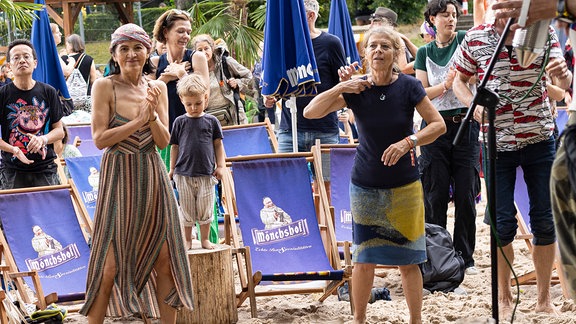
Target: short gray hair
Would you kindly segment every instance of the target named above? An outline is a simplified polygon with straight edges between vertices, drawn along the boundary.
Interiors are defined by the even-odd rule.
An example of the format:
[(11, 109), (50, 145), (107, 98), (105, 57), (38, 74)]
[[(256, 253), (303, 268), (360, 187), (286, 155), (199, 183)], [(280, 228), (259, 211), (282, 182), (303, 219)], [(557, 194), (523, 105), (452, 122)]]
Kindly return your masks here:
[(309, 12), (313, 12), (317, 14), (318, 14), (319, 10), (319, 4), (317, 0), (304, 0), (304, 6), (306, 11)]

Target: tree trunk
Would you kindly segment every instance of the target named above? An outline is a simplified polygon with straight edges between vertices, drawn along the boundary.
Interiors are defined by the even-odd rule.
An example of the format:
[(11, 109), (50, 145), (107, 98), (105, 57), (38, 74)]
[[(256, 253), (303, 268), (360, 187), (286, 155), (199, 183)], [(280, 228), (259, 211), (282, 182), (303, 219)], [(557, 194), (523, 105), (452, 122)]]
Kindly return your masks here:
[(215, 250), (209, 250), (196, 248), (188, 252), (193, 283), (194, 299), (194, 311), (183, 309), (178, 312), (177, 323), (187, 324), (200, 323), (204, 324), (237, 323), (238, 317), (234, 284), (234, 279), (232, 258), (230, 245), (216, 245)]

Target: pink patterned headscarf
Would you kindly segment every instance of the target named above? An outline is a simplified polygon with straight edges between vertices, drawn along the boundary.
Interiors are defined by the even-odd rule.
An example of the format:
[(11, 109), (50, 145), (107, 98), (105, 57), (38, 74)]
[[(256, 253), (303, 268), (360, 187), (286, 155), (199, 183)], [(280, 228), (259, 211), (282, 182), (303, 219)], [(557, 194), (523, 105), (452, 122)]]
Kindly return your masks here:
[(111, 37), (111, 41), (109, 49), (112, 50), (118, 44), (123, 42), (132, 40), (140, 42), (149, 50), (152, 48), (152, 44), (151, 40), (146, 32), (139, 26), (133, 23), (129, 23), (121, 26), (115, 30)]

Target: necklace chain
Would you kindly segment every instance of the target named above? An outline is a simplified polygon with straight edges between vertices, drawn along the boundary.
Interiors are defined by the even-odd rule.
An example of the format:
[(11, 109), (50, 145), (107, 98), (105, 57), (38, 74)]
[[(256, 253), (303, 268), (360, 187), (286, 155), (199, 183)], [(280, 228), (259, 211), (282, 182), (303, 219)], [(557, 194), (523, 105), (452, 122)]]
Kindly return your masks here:
[(437, 40), (439, 39), (435, 39), (436, 44), (442, 46), (450, 44), (454, 39), (454, 34), (452, 34), (449, 40), (445, 42), (441, 42)]

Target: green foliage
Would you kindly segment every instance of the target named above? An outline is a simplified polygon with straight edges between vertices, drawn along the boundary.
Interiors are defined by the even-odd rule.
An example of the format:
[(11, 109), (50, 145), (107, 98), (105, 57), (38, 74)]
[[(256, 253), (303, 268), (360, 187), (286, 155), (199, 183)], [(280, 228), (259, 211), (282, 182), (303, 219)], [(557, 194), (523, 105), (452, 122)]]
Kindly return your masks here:
[[(356, 4), (358, 8), (367, 8), (373, 13), (377, 7), (386, 7), (394, 11), (398, 14), (398, 24), (411, 24), (422, 20), (424, 9), (427, 3), (427, 0), (355, 0)], [(355, 12), (350, 11), (352, 16)]]
[[(230, 3), (226, 1), (219, 1), (203, 0), (193, 5), (190, 11), (193, 22), (192, 28), (193, 32), (193, 36), (200, 34), (209, 34), (215, 39), (222, 38), (227, 44), (232, 56), (239, 62), (250, 68), (258, 57), (259, 42), (263, 40), (263, 31), (265, 15), (265, 5), (260, 1), (248, 1), (248, 7), (254, 7), (254, 11), (247, 13), (247, 7), (234, 9), (233, 11)], [(249, 17), (246, 22), (243, 21), (245, 16)]]
[[(112, 15), (108, 13), (93, 13), (86, 16), (83, 20), (84, 28), (85, 42), (102, 41), (110, 41), (110, 36), (114, 30), (120, 26), (120, 22), (117, 17)], [(79, 23), (75, 24), (74, 33), (80, 34)]]
[(0, 12), (3, 12), (8, 19), (12, 22), (13, 26), (19, 29), (23, 29), (30, 28), (34, 19), (38, 17), (36, 15), (33, 10), (39, 10), (43, 7), (41, 5), (32, 3), (24, 2), (15, 2), (11, 0), (0, 0)]
[[(116, 13), (104, 12), (97, 12), (86, 15), (83, 21), (84, 25), (85, 42), (100, 41), (110, 41), (110, 36), (116, 28), (118, 28), (121, 24), (117, 17)], [(158, 8), (145, 8), (141, 9), (142, 22), (142, 26), (149, 35), (152, 36), (154, 25), (157, 18), (169, 8)], [(80, 33), (79, 24), (75, 24), (74, 33), (78, 34)], [(138, 23), (138, 18), (135, 12), (135, 23)]]

